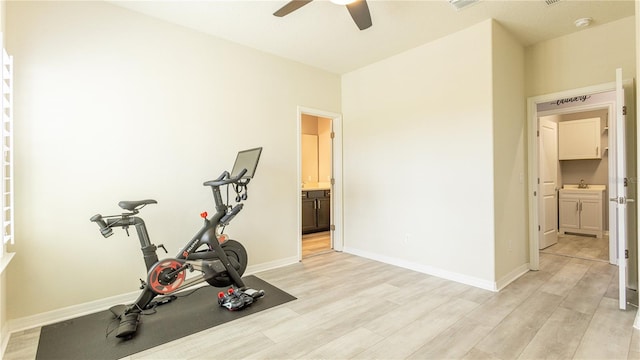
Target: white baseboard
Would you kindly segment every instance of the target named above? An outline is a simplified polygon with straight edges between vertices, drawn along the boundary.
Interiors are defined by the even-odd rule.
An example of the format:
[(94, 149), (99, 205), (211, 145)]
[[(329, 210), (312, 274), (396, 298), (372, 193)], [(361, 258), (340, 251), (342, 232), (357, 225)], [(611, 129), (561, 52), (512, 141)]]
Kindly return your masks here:
[(117, 304), (133, 303), (141, 291), (136, 291), (125, 294), (110, 297), (98, 300), (71, 306), (25, 317), (12, 320), (9, 321), (9, 328), (10, 332), (14, 332), (21, 331), (62, 321), (89, 314), (108, 309)]
[(297, 257), (288, 257), (290, 258), (285, 258), (270, 262), (253, 265), (248, 266), (246, 271), (244, 275), (250, 275), (269, 270), (297, 263), (300, 261)]
[(637, 311), (635, 320), (634, 324), (634, 328), (635, 328), (640, 330), (640, 311)]
[(499, 291), (526, 273), (530, 270), (529, 263), (527, 263), (520, 266), (513, 270), (509, 273), (501, 278), (496, 282), (496, 291)]
[[(10, 320), (7, 328), (3, 330), (2, 336), (3, 346), (5, 341), (9, 337), (9, 333), (15, 332), (51, 324), (108, 309), (114, 305), (119, 304), (129, 304), (135, 301), (141, 290), (114, 296), (98, 300), (54, 310), (21, 318)], [(298, 262), (297, 258), (292, 257), (266, 263), (250, 266), (246, 270), (244, 275), (248, 275), (263, 271), (280, 267)], [(5, 330), (8, 333), (5, 337)]]
[(497, 287), (495, 282), (490, 281), (466, 275), (453, 272), (430, 266), (422, 264), (419, 264), (400, 259), (389, 257), (353, 248), (345, 247), (343, 251), (355, 255), (374, 260), (393, 265), (431, 275), (445, 279), (492, 291), (497, 291)]

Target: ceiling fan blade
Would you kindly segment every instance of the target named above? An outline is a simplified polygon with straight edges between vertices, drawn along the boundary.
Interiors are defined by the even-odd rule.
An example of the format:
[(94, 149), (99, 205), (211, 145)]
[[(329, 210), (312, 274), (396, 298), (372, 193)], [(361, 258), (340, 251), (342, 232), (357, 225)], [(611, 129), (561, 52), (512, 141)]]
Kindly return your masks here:
[(312, 1), (313, 0), (292, 0), (285, 5), (274, 13), (273, 15), (278, 17), (282, 17), (298, 9)]
[(354, 2), (346, 5), (352, 18), (360, 30), (366, 29), (372, 26), (372, 22), (369, 9), (366, 0), (357, 0)]

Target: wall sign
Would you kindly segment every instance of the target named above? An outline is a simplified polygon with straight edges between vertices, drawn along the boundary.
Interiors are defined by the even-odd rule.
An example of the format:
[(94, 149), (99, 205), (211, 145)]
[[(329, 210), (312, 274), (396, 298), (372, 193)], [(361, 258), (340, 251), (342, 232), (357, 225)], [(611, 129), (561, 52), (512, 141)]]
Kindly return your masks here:
[(537, 112), (541, 112), (569, 108), (577, 106), (592, 105), (607, 102), (615, 102), (616, 98), (616, 92), (614, 91), (601, 92), (603, 93), (588, 94), (564, 98), (560, 98), (552, 101), (537, 104)]

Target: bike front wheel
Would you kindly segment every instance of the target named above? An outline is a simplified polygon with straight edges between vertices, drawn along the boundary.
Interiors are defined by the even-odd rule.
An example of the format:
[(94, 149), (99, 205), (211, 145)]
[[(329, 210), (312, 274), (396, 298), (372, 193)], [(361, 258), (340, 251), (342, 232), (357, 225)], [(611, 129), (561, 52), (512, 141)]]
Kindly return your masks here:
[[(228, 240), (224, 243), (221, 246), (232, 265), (239, 275), (242, 276), (246, 269), (248, 261), (248, 256), (246, 250), (242, 244), (234, 240)], [(225, 287), (233, 284), (233, 278), (232, 280), (226, 271), (206, 280), (211, 285), (215, 287)]]

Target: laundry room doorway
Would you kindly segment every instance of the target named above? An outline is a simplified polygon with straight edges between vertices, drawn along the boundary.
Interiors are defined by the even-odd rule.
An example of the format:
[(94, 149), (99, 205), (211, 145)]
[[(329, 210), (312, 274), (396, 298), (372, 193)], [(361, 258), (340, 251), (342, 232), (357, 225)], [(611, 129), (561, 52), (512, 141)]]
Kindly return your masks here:
[[(546, 243), (541, 225), (552, 218), (541, 200), (546, 197), (541, 166), (544, 146), (541, 142), (542, 120), (551, 120), (559, 123), (558, 140), (558, 167), (559, 173), (555, 190), (558, 199), (557, 216), (559, 235), (574, 234), (594, 237), (592, 243), (608, 234), (608, 262), (618, 266), (620, 308), (624, 309), (627, 302), (626, 290), (631, 288), (633, 294), (637, 294), (638, 283), (637, 266), (637, 213), (635, 201), (637, 193), (637, 158), (635, 118), (632, 99), (634, 95), (633, 80), (622, 81), (622, 74), (618, 71), (617, 82), (528, 98), (529, 157), (529, 208), (530, 268), (538, 271), (540, 251), (558, 246)], [(579, 133), (580, 141), (573, 140)], [(581, 147), (588, 150), (574, 150)], [(563, 139), (562, 127), (566, 135)]]

